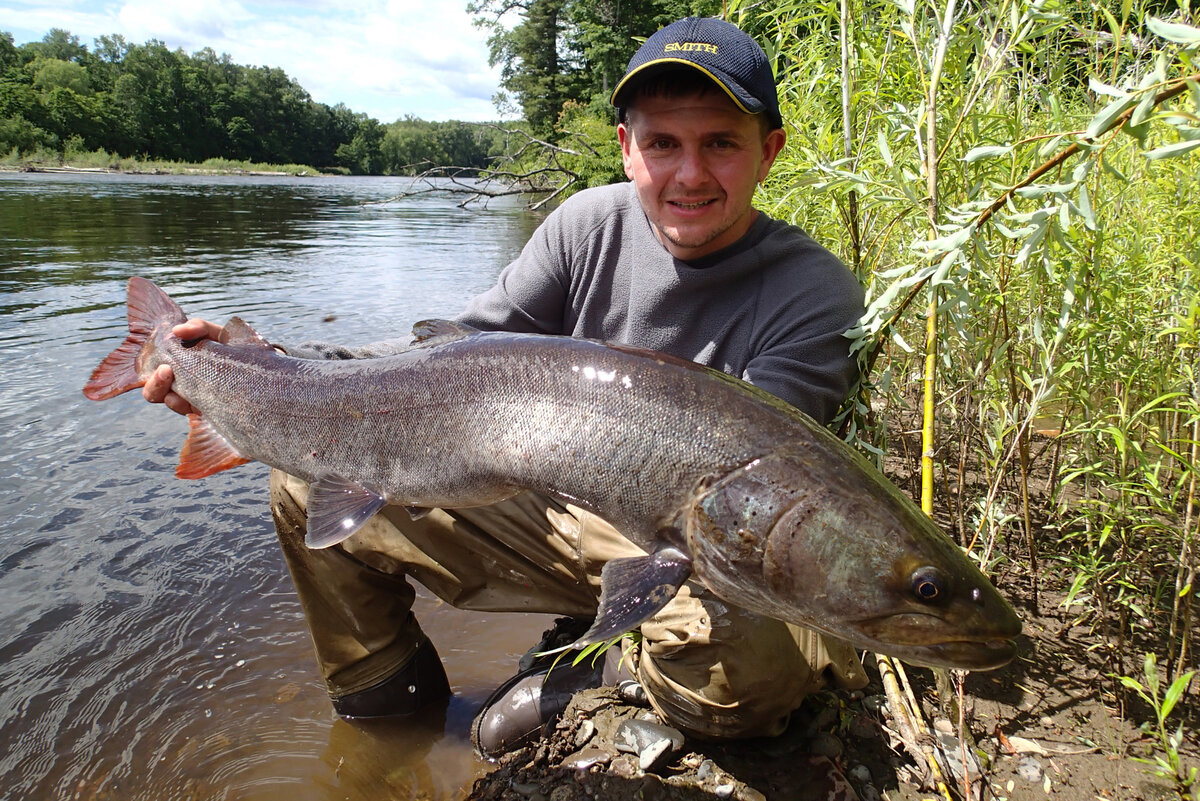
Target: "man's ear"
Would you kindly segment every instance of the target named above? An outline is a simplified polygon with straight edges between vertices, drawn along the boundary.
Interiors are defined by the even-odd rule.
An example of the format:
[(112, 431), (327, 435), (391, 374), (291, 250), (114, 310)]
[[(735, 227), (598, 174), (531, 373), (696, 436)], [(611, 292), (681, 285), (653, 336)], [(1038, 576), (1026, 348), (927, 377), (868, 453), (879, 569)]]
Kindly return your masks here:
[(624, 169), (627, 178), (632, 180), (634, 176), (631, 163), (631, 150), (633, 138), (633, 133), (628, 129), (626, 122), (618, 123), (617, 130), (618, 139), (620, 144)]
[(763, 143), (763, 157), (758, 176), (758, 182), (765, 180), (774, 162), (786, 143), (786, 132), (781, 127), (768, 132)]

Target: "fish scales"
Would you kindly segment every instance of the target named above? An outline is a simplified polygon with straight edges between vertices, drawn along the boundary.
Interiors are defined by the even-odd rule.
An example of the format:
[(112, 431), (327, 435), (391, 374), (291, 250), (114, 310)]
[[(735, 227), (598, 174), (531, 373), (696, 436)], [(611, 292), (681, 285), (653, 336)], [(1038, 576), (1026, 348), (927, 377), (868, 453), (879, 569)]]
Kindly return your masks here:
[(597, 620), (577, 645), (600, 641), (635, 627), (662, 608), (686, 580), (695, 579), (728, 603), (922, 664), (975, 669), (996, 668), (1013, 658), (1022, 624), (1011, 607), (976, 567), (906, 496), (843, 442), (795, 408), (733, 377), (664, 354), (597, 342), (528, 334), (484, 333), (444, 320), (417, 323), (413, 349), (390, 357), (343, 361), (305, 360), (282, 356), (237, 317), (226, 324), (222, 341), (181, 342), (171, 331), (186, 315), (151, 282), (135, 278), (129, 284), (130, 335), (96, 370), (83, 391), (98, 401), (142, 385), (160, 363), (173, 366), (176, 391), (196, 408), (176, 475), (195, 479), (256, 459), (308, 481), (308, 543), (326, 548), (350, 536), (384, 505), (454, 508), (492, 503), (525, 489), (542, 492), (594, 511), (647, 551), (645, 556), (611, 560), (602, 571)]
[[(773, 445), (755, 432), (778, 431), (796, 423), (772, 404), (746, 403), (744, 391), (675, 360), (653, 360), (595, 342), (500, 333), (464, 338), (379, 359), (342, 361), (295, 360), (269, 352), (209, 343), (197, 348), (169, 345), (166, 360), (173, 363), (178, 391), (206, 412), (239, 452), (313, 482), (324, 472), (359, 476), (362, 482), (384, 490), (389, 501), (403, 505), (460, 507), (492, 502), (521, 487), (569, 498), (610, 520), (646, 548), (669, 511), (680, 508), (699, 476), (744, 465)], [(219, 403), (222, 398), (248, 399), (237, 403)], [(664, 487), (676, 490), (664, 499)]]

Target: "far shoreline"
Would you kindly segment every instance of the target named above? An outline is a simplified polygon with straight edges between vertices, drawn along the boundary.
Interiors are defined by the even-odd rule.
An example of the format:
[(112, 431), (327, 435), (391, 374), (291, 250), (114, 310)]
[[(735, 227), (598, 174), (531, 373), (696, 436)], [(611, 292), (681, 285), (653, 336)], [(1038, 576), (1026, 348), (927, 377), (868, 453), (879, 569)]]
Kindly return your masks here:
[(101, 153), (84, 154), (82, 159), (22, 159), (0, 162), (0, 171), (30, 173), (99, 174), (161, 175), (217, 175), (279, 177), (324, 177), (350, 174), (342, 171), (322, 171), (307, 165), (288, 164), (280, 165), (213, 158), (201, 163), (163, 161), (116, 157)]

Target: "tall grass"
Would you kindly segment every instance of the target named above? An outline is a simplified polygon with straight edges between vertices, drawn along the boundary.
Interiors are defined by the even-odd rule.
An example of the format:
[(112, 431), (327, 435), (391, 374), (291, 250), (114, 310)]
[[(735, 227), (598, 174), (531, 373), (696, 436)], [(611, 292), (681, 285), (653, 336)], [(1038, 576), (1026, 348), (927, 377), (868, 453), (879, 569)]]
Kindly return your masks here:
[(869, 375), (845, 428), (868, 452), (900, 457), (920, 471), (931, 505), (987, 570), (1005, 563), (1010, 577), (1019, 573), (1034, 592), (1062, 584), (1055, 597), (1095, 631), (1116, 676), (1126, 673), (1145, 643), (1165, 654), (1165, 671), (1177, 678), (1196, 666), (1192, 641), (1197, 531), (1197, 444), (1200, 414), (1197, 362), (1200, 298), (1200, 67), (1200, 35), (1188, 5), (1159, 20), (1135, 2), (936, 2), (871, 0), (732, 2), (729, 16), (763, 40), (779, 74), (790, 140), (761, 199), (778, 217), (791, 218), (838, 251), (869, 288), (871, 310), (853, 336)]

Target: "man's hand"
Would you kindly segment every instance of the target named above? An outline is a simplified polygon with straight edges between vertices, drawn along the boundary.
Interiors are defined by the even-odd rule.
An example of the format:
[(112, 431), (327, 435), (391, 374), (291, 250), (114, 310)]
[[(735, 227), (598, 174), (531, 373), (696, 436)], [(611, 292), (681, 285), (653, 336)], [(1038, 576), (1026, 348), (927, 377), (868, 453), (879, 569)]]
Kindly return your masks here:
[[(143, 397), (150, 403), (162, 403), (172, 410), (182, 415), (200, 412), (186, 400), (172, 390), (174, 376), (172, 368), (168, 365), (160, 365), (147, 381), (143, 388)], [(173, 335), (184, 341), (191, 341), (203, 339), (219, 340), (223, 332), (222, 326), (197, 318), (196, 317), (174, 327), (172, 331)]]

